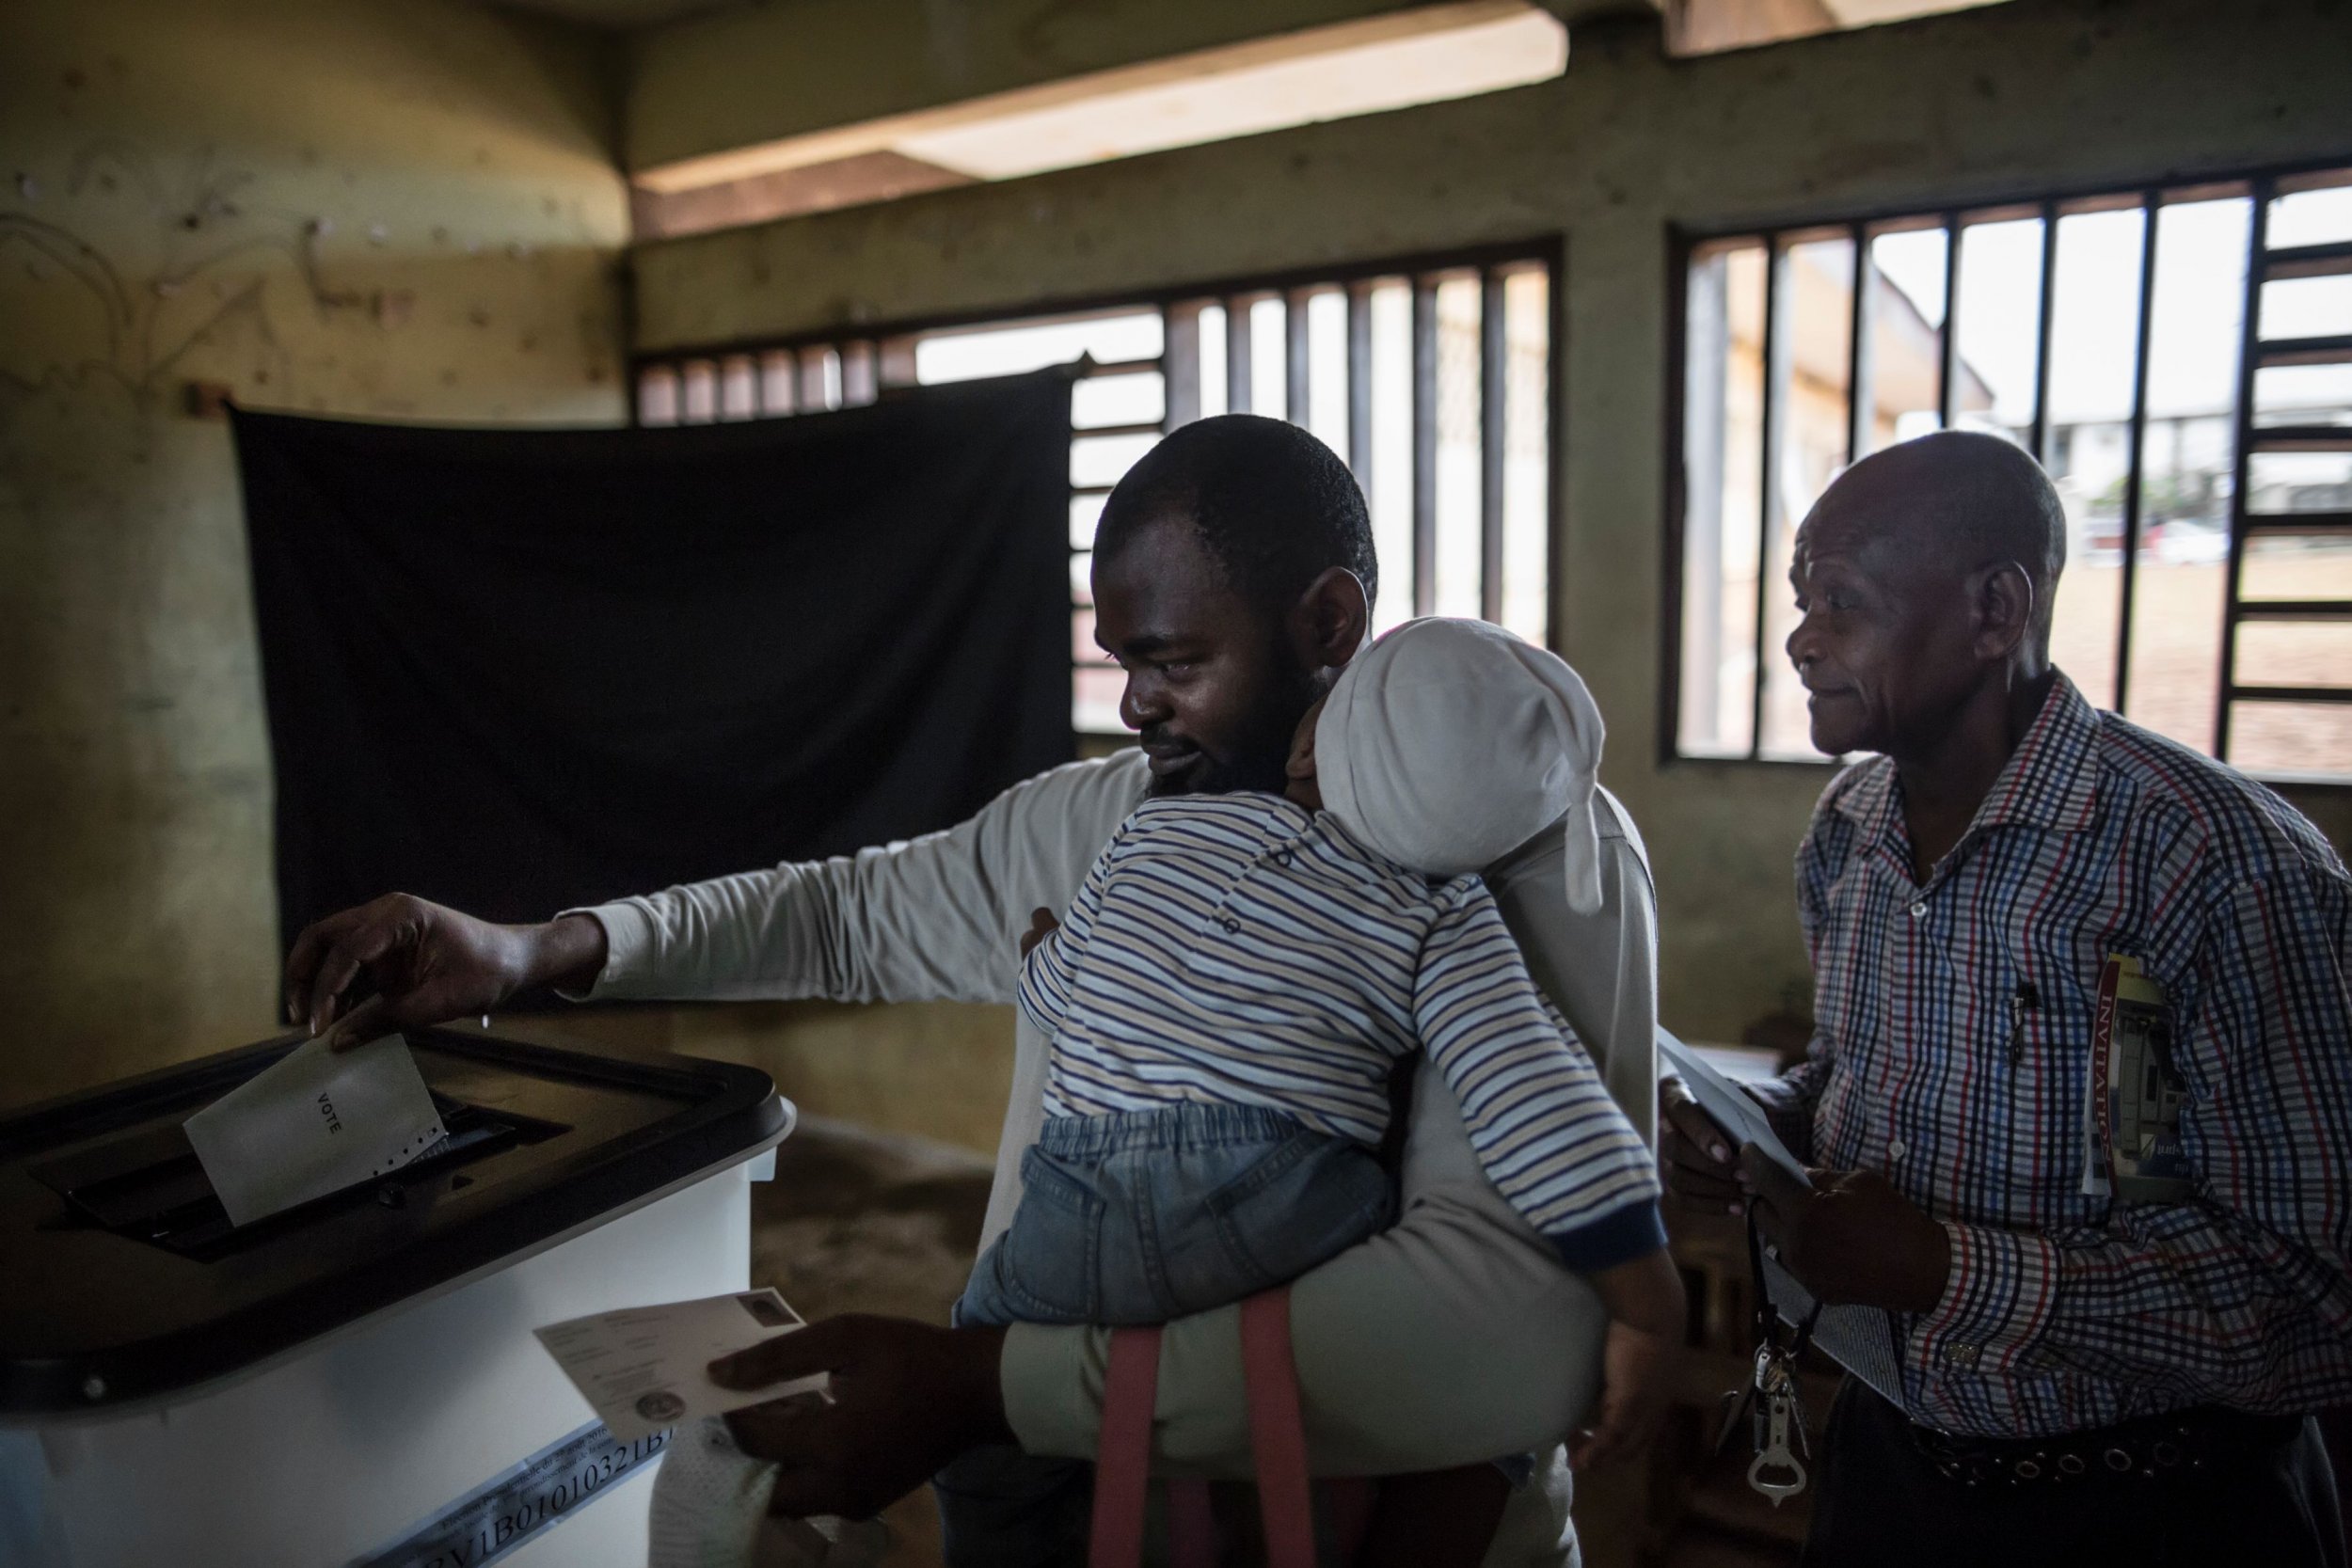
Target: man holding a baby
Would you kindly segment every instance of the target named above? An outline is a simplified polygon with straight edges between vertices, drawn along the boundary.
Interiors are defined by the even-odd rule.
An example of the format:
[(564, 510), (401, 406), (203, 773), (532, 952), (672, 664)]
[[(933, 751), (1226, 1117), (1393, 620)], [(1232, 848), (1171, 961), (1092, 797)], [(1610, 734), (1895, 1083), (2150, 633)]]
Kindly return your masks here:
[[(1379, 725), (1357, 722), (1346, 827), (1316, 830), (1314, 746), (1336, 723), (1300, 723), (1367, 648), (1377, 570), (1363, 498), (1343, 463), (1302, 430), (1275, 420), (1229, 415), (1179, 429), (1136, 465), (1105, 504), (1094, 568), (1099, 639), (1128, 673), (1122, 711), (1142, 747), (1031, 779), (948, 832), (819, 863), (781, 866), (503, 928), (397, 894), (322, 922), (299, 938), (288, 966), (288, 1005), (295, 1021), (353, 1034), (485, 1011), (530, 985), (587, 996), (1015, 1001), (1037, 912), (1067, 918), (1098, 858), (1144, 805), (1194, 845), (1160, 861), (1189, 877), (1150, 918), (1185, 919), (1212, 885), (1239, 902), (1202, 927), (1248, 966), (1289, 917), (1280, 986), (1316, 1006), (1248, 1034), (1253, 1005), (1216, 976), (1167, 975), (1151, 1039), (1117, 1039), (1122, 999), (1092, 986), (1089, 1049), (1058, 1048), (1025, 1008), (983, 1250), (1000, 1258), (1023, 1211), (1025, 1154), (1073, 1119), (1174, 1117), (1247, 1187), (1274, 1166), (1360, 1169), (1387, 1122), (1387, 1065), (1396, 1061), (1404, 1135), (1390, 1196), (1314, 1237), (1247, 1237), (1267, 1262), (1322, 1257), (1292, 1286), (1292, 1340), (1319, 1471), (1450, 1479), (1386, 1519), (1400, 1561), (1507, 1560), (1569, 1562), (1569, 1454), (1588, 1468), (1640, 1449), (1660, 1421), (1681, 1314), (1644, 1150), (1654, 1114), (1655, 916), (1645, 855), (1627, 816), (1593, 781), (1601, 736), (1581, 685), (1555, 657), (1490, 634), (1469, 689), (1502, 688), (1482, 713), (1503, 730), (1480, 755), (1386, 756)], [(771, 1343), (833, 1379), (833, 1404), (760, 1406), (731, 1418), (743, 1448), (782, 1461), (771, 1505), (784, 1514), (866, 1514), (938, 1472), (952, 1562), (1080, 1560), (1085, 1491), (1023, 1456), (1089, 1459), (1099, 1428), (1104, 1327), (1024, 1313), (1018, 1277), (986, 1316), (947, 1330), (886, 1319), (837, 1319)], [(1259, 1282), (1244, 1275), (1176, 1302), (1163, 1348), (1155, 1444), (1200, 1469), (1250, 1473), (1233, 1307), (1192, 1308)], [(1112, 1051), (1191, 1053), (1171, 1105), (1134, 1109), (1136, 1076), (1105, 1072)], [(1252, 1063), (1305, 1035), (1352, 1042), (1345, 1054), (1293, 1058), (1251, 1085)], [(1215, 797), (1266, 803), (1247, 821), (1172, 818)], [(1221, 991), (1223, 1011), (1174, 1039), (1193, 994)], [(1395, 704), (1448, 706), (1403, 673), (1383, 688)], [(1465, 793), (1489, 802), (1477, 821), (1432, 805)], [(1332, 964), (1354, 947), (1379, 948), (1379, 974)], [(1251, 1150), (1228, 1136), (1239, 1125), (1284, 1132)], [(1094, 943), (1086, 969), (1116, 974), (1116, 943)], [(788, 1375), (764, 1360), (737, 1370), (754, 1384)], [(1448, 649), (1417, 661), (1461, 684)]]

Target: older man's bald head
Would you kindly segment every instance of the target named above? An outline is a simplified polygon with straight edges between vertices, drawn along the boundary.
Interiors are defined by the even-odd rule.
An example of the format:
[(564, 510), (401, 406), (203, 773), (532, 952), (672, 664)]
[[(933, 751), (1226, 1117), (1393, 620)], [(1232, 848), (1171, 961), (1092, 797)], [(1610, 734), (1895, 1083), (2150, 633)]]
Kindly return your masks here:
[(1899, 444), (1867, 457), (1841, 475), (1822, 497), (1808, 523), (1813, 532), (1834, 531), (1857, 546), (1880, 539), (1951, 573), (1956, 580), (1987, 566), (2013, 561), (2034, 587), (2034, 639), (2045, 652), (2057, 583), (2066, 561), (2066, 527), (2063, 507), (2046, 474), (2027, 452), (2001, 437), (1972, 432), (1942, 432)]
[(1950, 432), (1895, 446), (1856, 465), (1831, 485), (1799, 529), (1789, 572), (1800, 617), (1786, 647), (1808, 692), (1814, 745), (1832, 755), (1868, 750), (1915, 758), (1933, 753), (1966, 711), (2041, 687), (2047, 675), (2051, 609), (2064, 556), (2064, 516), (2048, 481), (2029, 455), (1993, 436)]

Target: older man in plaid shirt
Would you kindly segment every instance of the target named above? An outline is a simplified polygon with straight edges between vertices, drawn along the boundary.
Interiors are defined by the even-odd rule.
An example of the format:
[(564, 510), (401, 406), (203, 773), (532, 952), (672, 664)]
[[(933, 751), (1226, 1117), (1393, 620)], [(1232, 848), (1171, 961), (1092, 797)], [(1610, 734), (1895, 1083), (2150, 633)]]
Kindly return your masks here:
[(1800, 528), (1790, 574), (1802, 618), (1787, 647), (1809, 692), (1814, 743), (1826, 752), (1877, 752), (1825, 790), (1799, 858), (1800, 912), (1816, 970), (1818, 1030), (1807, 1061), (1758, 1092), (1789, 1144), (1817, 1169), (1811, 1190), (1726, 1139), (1673, 1082), (1662, 1091), (1669, 1179), (1688, 1199), (1752, 1206), (1792, 1275), (1823, 1300), (1885, 1309), (1899, 1366), (1900, 1407), (1851, 1379), (1834, 1409), (1807, 1563), (2344, 1563), (2338, 1500), (2310, 1412), (2352, 1400), (2352, 879), (2319, 832), (2275, 794), (2229, 768), (2091, 705), (2048, 660), (2049, 616), (2066, 544), (2058, 499), (2029, 456), (1992, 436), (1947, 433), (1886, 450), (1843, 475)]

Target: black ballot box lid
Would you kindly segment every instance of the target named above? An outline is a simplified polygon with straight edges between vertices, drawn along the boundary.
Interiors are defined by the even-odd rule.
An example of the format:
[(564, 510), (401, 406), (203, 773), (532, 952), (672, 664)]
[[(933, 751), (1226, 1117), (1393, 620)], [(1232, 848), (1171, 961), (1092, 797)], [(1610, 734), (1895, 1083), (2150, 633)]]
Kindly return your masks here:
[(181, 1127), (187, 1117), (290, 1053), (302, 1037), (286, 1036), (0, 1117), (0, 1423), (137, 1405), (246, 1370), (330, 1332), (509, 1263), (774, 1146), (790, 1129), (792, 1113), (764, 1071), (727, 1062), (551, 1044), (453, 1028), (405, 1032), (421, 1075), (441, 1111), (447, 1142), (398, 1171), (241, 1227), (231, 1227)]

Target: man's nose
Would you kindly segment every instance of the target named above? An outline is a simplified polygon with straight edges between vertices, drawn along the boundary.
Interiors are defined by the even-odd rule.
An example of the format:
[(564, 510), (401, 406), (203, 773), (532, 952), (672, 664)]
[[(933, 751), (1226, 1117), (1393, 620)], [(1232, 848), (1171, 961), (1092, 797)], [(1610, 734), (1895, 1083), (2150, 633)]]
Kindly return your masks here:
[(1819, 658), (1818, 637), (1811, 613), (1807, 612), (1801, 616), (1784, 642), (1785, 652), (1795, 669), (1802, 673), (1807, 665)]
[(1120, 706), (1121, 721), (1130, 729), (1141, 731), (1170, 717), (1172, 710), (1159, 683), (1143, 674), (1129, 673), (1122, 692)]

